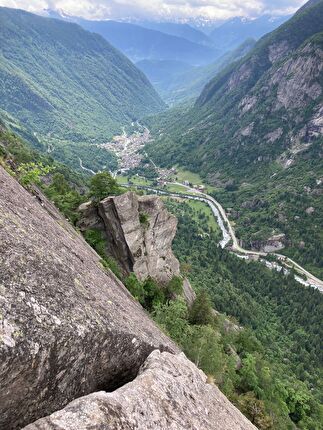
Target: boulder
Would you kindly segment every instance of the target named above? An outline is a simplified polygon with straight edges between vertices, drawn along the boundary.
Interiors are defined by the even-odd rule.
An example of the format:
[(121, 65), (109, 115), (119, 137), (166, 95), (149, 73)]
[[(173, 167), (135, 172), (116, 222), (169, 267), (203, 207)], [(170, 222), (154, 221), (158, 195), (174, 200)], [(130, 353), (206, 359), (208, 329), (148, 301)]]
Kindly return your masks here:
[(97, 255), (40, 192), (34, 198), (0, 167), (0, 391), (0, 430), (18, 429), (61, 408), (74, 399), (99, 390), (110, 391), (133, 379), (150, 353), (156, 349), (178, 352), (178, 348), (164, 335), (113, 274), (104, 270)]
[(257, 430), (254, 426), (231, 404), (215, 385), (207, 383), (207, 376), (187, 359), (184, 354), (175, 355), (165, 352), (153, 351), (141, 368), (136, 379), (111, 393), (101, 391), (76, 400), (69, 404), (66, 408), (36, 422), (28, 426), (23, 430), (160, 430), (172, 429), (177, 430)]

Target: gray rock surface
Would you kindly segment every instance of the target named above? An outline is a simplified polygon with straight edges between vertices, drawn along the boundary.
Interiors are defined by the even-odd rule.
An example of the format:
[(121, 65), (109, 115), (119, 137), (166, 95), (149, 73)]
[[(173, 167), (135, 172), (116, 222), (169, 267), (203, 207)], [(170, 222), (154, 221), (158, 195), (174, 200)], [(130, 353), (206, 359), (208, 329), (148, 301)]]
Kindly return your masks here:
[(196, 298), (196, 294), (191, 285), (188, 279), (184, 279), (183, 284), (183, 295), (188, 306), (191, 307), (193, 304)]
[(257, 429), (239, 412), (213, 384), (208, 384), (206, 375), (201, 371), (182, 354), (174, 355), (165, 352), (153, 351), (140, 370), (136, 379), (111, 393), (101, 391), (76, 400), (69, 404), (66, 408), (36, 422), (26, 427), (25, 430), (160, 430), (255, 430)]
[(117, 260), (126, 273), (134, 272), (141, 281), (150, 277), (162, 284), (166, 284), (174, 276), (180, 276), (179, 263), (172, 251), (172, 242), (175, 236), (177, 227), (177, 219), (167, 211), (161, 199), (156, 196), (143, 196), (139, 197), (132, 191), (119, 196), (109, 197), (100, 202), (97, 209), (88, 204), (82, 205), (80, 208), (82, 215), (79, 226), (83, 231), (89, 228), (97, 228), (103, 231), (107, 241), (107, 252)]
[(251, 240), (251, 241), (247, 243), (247, 246), (254, 250), (266, 253), (275, 252), (277, 252), (285, 248), (285, 247), (288, 242), (285, 233), (280, 233), (282, 234), (276, 234), (270, 237), (266, 240)]
[[(154, 279), (161, 285), (167, 284), (173, 276), (180, 276), (180, 265), (172, 250), (172, 244), (177, 228), (177, 219), (167, 211), (161, 199), (155, 195), (139, 196), (131, 191), (122, 195), (109, 197), (100, 202), (97, 207), (89, 202), (81, 205), (79, 209), (82, 215), (81, 219), (78, 225), (82, 231), (90, 229), (96, 229), (101, 231), (107, 243), (107, 253), (114, 257), (122, 268), (125, 274), (134, 272), (139, 280), (145, 280), (148, 276)], [(190, 307), (197, 297), (188, 280), (184, 278), (183, 287), (183, 296)], [(139, 222), (142, 215), (145, 222)]]
[(177, 352), (177, 348), (158, 328), (112, 273), (103, 270), (98, 256), (40, 193), (34, 198), (0, 167), (0, 397), (0, 430), (18, 429), (65, 406), (71, 400), (98, 390), (112, 390), (135, 377), (139, 368), (151, 352), (156, 349)]
[(302, 108), (306, 106), (311, 102), (319, 98), (322, 93), (322, 89), (319, 80), (323, 70), (323, 51), (319, 48), (308, 44), (298, 51), (298, 55), (288, 59), (279, 67), (273, 70), (269, 82), (271, 92), (273, 87), (277, 86), (277, 100), (274, 109), (278, 110), (282, 108), (289, 109)]

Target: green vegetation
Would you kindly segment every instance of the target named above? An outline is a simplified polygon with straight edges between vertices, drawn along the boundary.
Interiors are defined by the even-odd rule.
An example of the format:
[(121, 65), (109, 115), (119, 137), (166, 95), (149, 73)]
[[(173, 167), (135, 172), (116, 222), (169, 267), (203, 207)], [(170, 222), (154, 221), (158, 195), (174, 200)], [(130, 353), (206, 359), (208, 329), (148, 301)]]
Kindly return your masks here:
[(139, 218), (140, 224), (146, 228), (149, 226), (149, 216), (148, 214), (144, 212), (140, 212), (139, 214)]
[(192, 208), (194, 210), (191, 214), (192, 218), (199, 224), (206, 223), (213, 232), (216, 232), (220, 235), (221, 234), (220, 229), (217, 223), (210, 207), (207, 203), (200, 201), (190, 200), (186, 200), (188, 206)]
[(169, 184), (171, 185), (166, 185), (165, 189), (168, 191), (178, 193), (183, 193), (187, 192), (187, 189), (183, 186), (175, 184)]
[(90, 179), (74, 172), (67, 167), (55, 161), (49, 156), (38, 152), (29, 148), (24, 141), (6, 127), (4, 123), (0, 119), (0, 164), (13, 175), (15, 175), (22, 185), (32, 190), (33, 185), (37, 185), (65, 216), (75, 225), (79, 217), (79, 213), (77, 210), (80, 204), (90, 199), (97, 201), (102, 199), (110, 195), (120, 194), (124, 191), (111, 176), (108, 172), (102, 172), (91, 177)]
[(39, 185), (41, 184), (41, 178), (47, 175), (52, 169), (48, 166), (44, 166), (40, 163), (31, 162), (29, 163), (24, 163), (20, 164), (17, 170), (18, 172), (21, 184), (27, 187), (31, 186), (32, 184)]
[(158, 91), (166, 102), (171, 105), (186, 101), (198, 97), (206, 84), (219, 72), (233, 62), (238, 60), (250, 51), (255, 44), (254, 39), (247, 39), (237, 48), (230, 52), (228, 52), (212, 63), (205, 66), (195, 67), (183, 67), (177, 71), (172, 69), (172, 64), (166, 64), (166, 70), (158, 80), (153, 79), (156, 72), (160, 75), (160, 68), (163, 64), (159, 62), (154, 66), (153, 62), (141, 62), (137, 64), (154, 84)]
[(75, 168), (79, 166), (78, 156), (89, 165), (85, 166), (92, 169), (115, 166), (115, 159), (105, 150), (94, 145), (105, 142), (115, 134), (119, 133), (122, 125), (135, 120), (151, 112), (157, 112), (165, 106), (145, 76), (124, 56), (115, 49), (99, 35), (85, 31), (78, 25), (57, 20), (48, 19), (19, 10), (0, 8), (0, 80), (5, 83), (0, 90), (1, 108), (10, 113), (35, 134), (43, 151), (50, 151), (55, 159), (68, 163)]
[(90, 183), (89, 196), (93, 198), (94, 200), (98, 202), (110, 195), (117, 195), (122, 193), (122, 192), (115, 179), (111, 175), (110, 173), (106, 172), (102, 172), (95, 175), (91, 178)]
[(169, 301), (182, 294), (183, 284), (182, 278), (175, 276), (169, 281), (167, 285), (162, 286), (157, 284), (153, 279), (149, 278), (141, 282), (137, 278), (133, 272), (129, 276), (124, 279), (124, 284), (134, 297), (139, 301), (142, 306), (150, 312), (152, 312), (156, 306), (163, 305)]
[(203, 181), (201, 177), (198, 173), (194, 173), (190, 171), (184, 169), (179, 166), (175, 166), (177, 172), (173, 179), (174, 179), (178, 182), (184, 183), (182, 182), (187, 181), (193, 185), (196, 185), (203, 184)]
[(100, 256), (102, 258), (101, 263), (103, 267), (107, 269), (112, 271), (119, 279), (122, 279), (122, 274), (118, 264), (112, 257), (107, 254), (106, 249), (106, 241), (103, 236), (102, 231), (90, 229), (84, 232), (84, 237), (87, 242), (93, 247)]
[(81, 175), (74, 172), (67, 167), (54, 161), (50, 156), (41, 154), (36, 151), (29, 148), (23, 140), (9, 130), (0, 119), (0, 164), (8, 171), (18, 179), (23, 186), (32, 190), (33, 185), (37, 185), (54, 203), (69, 220), (73, 223), (77, 222), (78, 216), (77, 209), (80, 204), (85, 201), (84, 189), (87, 187), (87, 179)]
[(79, 214), (77, 210), (81, 203), (84, 203), (86, 200), (86, 196), (81, 194), (74, 188), (69, 184), (64, 175), (60, 173), (55, 173), (52, 178), (52, 183), (44, 189), (45, 193), (54, 203), (57, 208), (69, 219), (72, 224), (76, 224), (79, 218)]
[(143, 177), (134, 175), (135, 176), (122, 176), (118, 175), (116, 179), (118, 183), (122, 185), (123, 184), (127, 183), (131, 184), (148, 186), (152, 184), (152, 182), (148, 180)]
[[(322, 410), (319, 405), (321, 392), (322, 368), (322, 353), (320, 346), (322, 335), (321, 315), (323, 310), (323, 297), (317, 290), (302, 287), (291, 277), (267, 269), (259, 263), (242, 261), (228, 252), (217, 247), (218, 239), (212, 234), (201, 237), (200, 230), (205, 226), (192, 218), (191, 209), (187, 204), (170, 200), (167, 206), (179, 219), (179, 228), (174, 244), (174, 250), (195, 289), (200, 292), (189, 314), (183, 303), (167, 303), (155, 308), (155, 318), (181, 346), (187, 355), (212, 377), (226, 395), (261, 429), (281, 430), (297, 428), (309, 430), (319, 430), (323, 422)], [(228, 328), (228, 324), (220, 314), (213, 323), (209, 310), (211, 300), (214, 308), (225, 314), (231, 315), (244, 327), (242, 331)], [(196, 327), (193, 338), (190, 332)]]
[[(318, 276), (323, 276), (322, 261), (322, 186), (323, 168), (321, 155), (322, 137), (311, 131), (313, 126), (311, 120), (316, 116), (323, 99), (319, 93), (311, 101), (302, 95), (305, 86), (300, 84), (299, 65), (309, 62), (320, 64), (321, 60), (319, 53), (323, 45), (323, 1), (301, 11), (275, 31), (261, 39), (247, 56), (223, 70), (205, 88), (194, 106), (179, 107), (147, 119), (146, 123), (155, 138), (155, 142), (147, 146), (146, 150), (153, 160), (161, 166), (171, 166), (178, 164), (190, 171), (200, 174), (204, 181), (216, 187), (212, 192), (225, 208), (233, 208), (233, 219), (237, 226), (238, 237), (244, 241), (246, 247), (261, 242), (278, 233), (286, 233), (286, 253)], [(270, 59), (272, 49), (280, 44), (286, 46), (286, 53), (274, 65)], [(309, 74), (305, 81), (310, 85), (323, 85), (322, 74)], [(283, 84), (286, 99), (281, 103), (279, 82)], [(309, 208), (314, 208), (312, 215), (305, 212)], [(288, 82), (294, 82), (295, 88), (291, 89)], [(294, 102), (295, 91), (299, 105)], [(288, 76), (286, 70), (292, 70)]]

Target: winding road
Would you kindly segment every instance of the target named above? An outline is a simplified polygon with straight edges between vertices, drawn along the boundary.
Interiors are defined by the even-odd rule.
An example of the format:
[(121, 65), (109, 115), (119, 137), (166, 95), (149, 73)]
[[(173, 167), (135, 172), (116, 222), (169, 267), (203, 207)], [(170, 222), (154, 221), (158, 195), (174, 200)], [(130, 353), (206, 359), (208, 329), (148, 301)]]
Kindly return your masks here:
[[(123, 184), (123, 185), (140, 189), (144, 189), (159, 194), (167, 195), (171, 197), (180, 198), (203, 201), (209, 205), (213, 213), (222, 232), (223, 238), (219, 243), (219, 247), (224, 248), (232, 241), (231, 250), (240, 256), (244, 256), (248, 258), (257, 257), (255, 258), (265, 257), (270, 254), (276, 256), (280, 264), (268, 262), (267, 260), (261, 259), (271, 269), (281, 270), (284, 268), (288, 270), (292, 269), (301, 276), (294, 275), (296, 280), (303, 285), (318, 289), (323, 294), (323, 282), (290, 258), (278, 253), (267, 253), (248, 250), (245, 249), (240, 246), (234, 230), (228, 218), (222, 205), (211, 196), (205, 193), (197, 191), (197, 190), (179, 183), (170, 182), (169, 185), (179, 185), (187, 189), (188, 194), (166, 191), (147, 186), (128, 184)], [(306, 277), (305, 281), (302, 277)]]
[(92, 170), (85, 167), (84, 166), (82, 161), (80, 157), (77, 158), (79, 158), (79, 162), (81, 169), (94, 175), (97, 173)]

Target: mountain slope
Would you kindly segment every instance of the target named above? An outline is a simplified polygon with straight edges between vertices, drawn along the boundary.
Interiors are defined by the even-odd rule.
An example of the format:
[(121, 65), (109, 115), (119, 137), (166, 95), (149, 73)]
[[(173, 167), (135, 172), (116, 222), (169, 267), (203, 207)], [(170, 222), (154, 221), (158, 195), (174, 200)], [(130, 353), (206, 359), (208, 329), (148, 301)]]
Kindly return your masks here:
[(152, 30), (156, 30), (167, 34), (183, 38), (195, 43), (197, 43), (208, 46), (212, 46), (212, 40), (205, 34), (201, 31), (192, 27), (188, 24), (175, 23), (171, 22), (154, 22), (143, 21), (139, 22), (140, 27), (141, 26)]
[(90, 140), (96, 142), (106, 141), (113, 134), (120, 131), (121, 125), (152, 112), (156, 112), (164, 108), (163, 103), (145, 76), (125, 57), (98, 35), (90, 34), (77, 25), (56, 20), (40, 17), (23, 11), (4, 8), (0, 8), (0, 92), (1, 108), (11, 114), (40, 137), (69, 140), (75, 142), (84, 142)]
[(186, 62), (195, 65), (206, 64), (213, 61), (219, 54), (218, 50), (192, 42), (184, 38), (163, 33), (159, 31), (144, 28), (137, 25), (112, 21), (89, 21), (78, 19), (78, 23), (87, 30), (98, 33), (135, 62), (145, 59), (158, 60), (169, 60)]
[(280, 17), (262, 16), (254, 20), (237, 17), (230, 20), (219, 27), (213, 30), (209, 37), (213, 42), (215, 46), (224, 50), (231, 50), (238, 46), (243, 41), (248, 38), (258, 39), (267, 33), (271, 32), (288, 19), (288, 17)]
[(211, 79), (221, 70), (234, 61), (236, 61), (248, 53), (256, 43), (253, 39), (247, 39), (244, 43), (234, 50), (223, 55), (214, 62), (206, 66), (192, 67), (184, 63), (175, 62), (155, 61), (144, 60), (136, 64), (146, 75), (150, 80), (166, 102), (171, 104), (181, 102), (188, 99), (197, 98), (206, 84)]
[(319, 257), (322, 248), (322, 218), (320, 209), (322, 204), (322, 148), (323, 128), (322, 124), (323, 100), (323, 0), (313, 5), (309, 4), (284, 25), (259, 41), (254, 49), (239, 62), (229, 66), (206, 86), (193, 109), (176, 113), (176, 124), (174, 113), (162, 115), (154, 128), (160, 137), (150, 151), (152, 158), (171, 164), (180, 163), (192, 170), (197, 170), (212, 183), (224, 191), (220, 199), (234, 211), (239, 236), (252, 247), (276, 233), (286, 233), (286, 251), (292, 258), (296, 256), (309, 267), (314, 267), (318, 275), (322, 275), (322, 264)]

